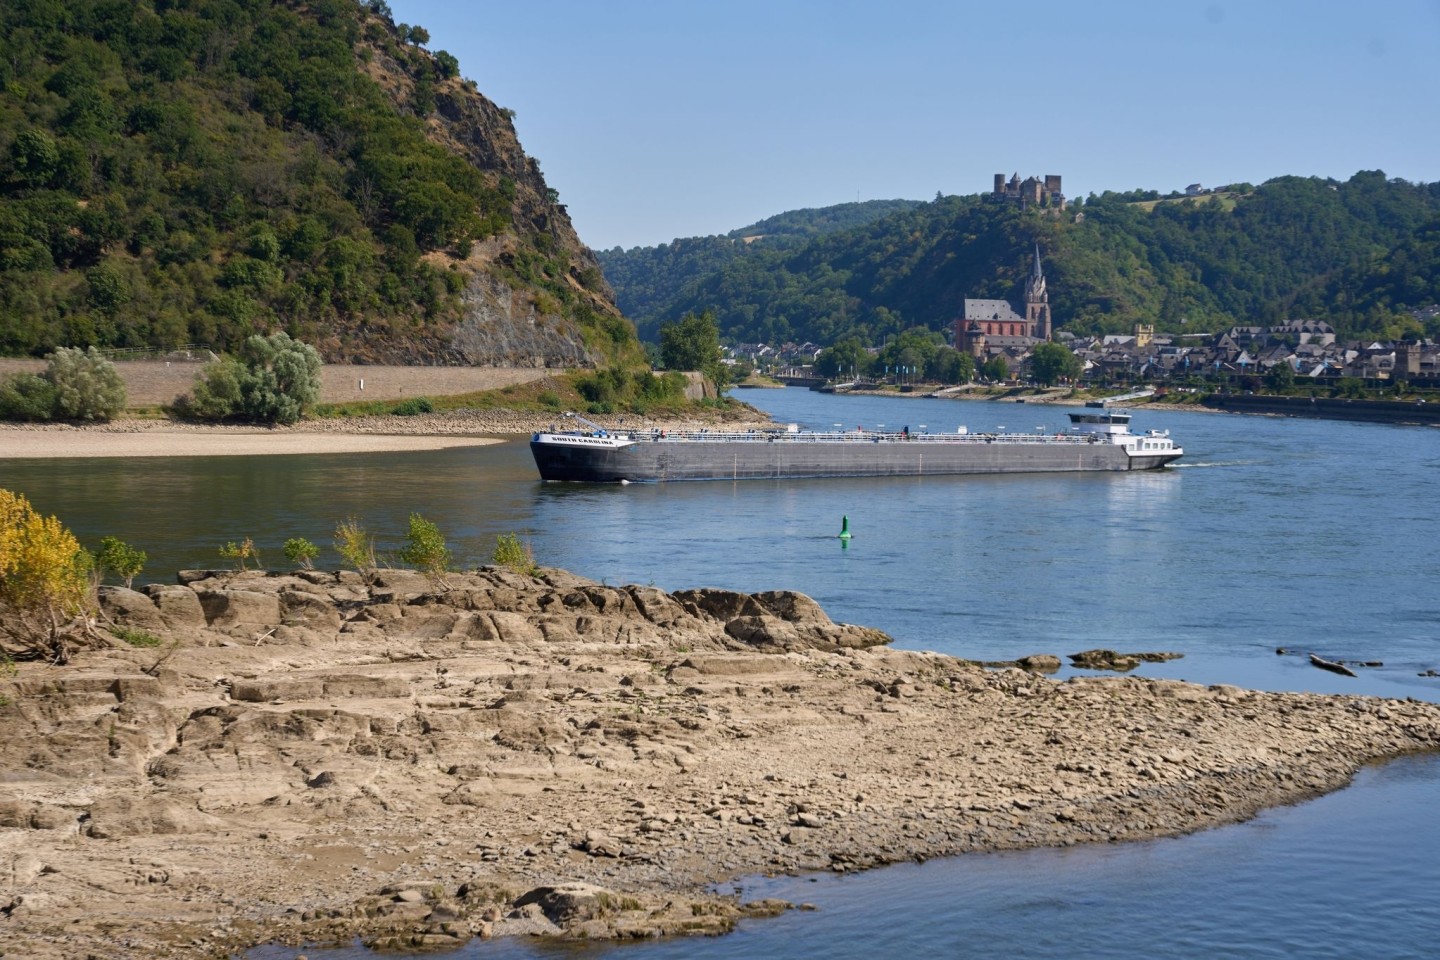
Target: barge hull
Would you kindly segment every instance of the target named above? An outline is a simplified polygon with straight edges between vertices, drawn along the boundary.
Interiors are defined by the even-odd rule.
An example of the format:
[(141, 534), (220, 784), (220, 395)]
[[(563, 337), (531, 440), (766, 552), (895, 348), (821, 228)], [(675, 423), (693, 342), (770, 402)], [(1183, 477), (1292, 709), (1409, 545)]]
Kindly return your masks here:
[(1161, 468), (1175, 456), (1131, 456), (1121, 446), (1105, 443), (899, 443), (889, 442), (836, 444), (778, 443), (661, 443), (639, 442), (616, 448), (555, 446), (532, 441), (532, 452), (543, 480), (590, 482), (828, 478), (1062, 472), (1122, 471)]

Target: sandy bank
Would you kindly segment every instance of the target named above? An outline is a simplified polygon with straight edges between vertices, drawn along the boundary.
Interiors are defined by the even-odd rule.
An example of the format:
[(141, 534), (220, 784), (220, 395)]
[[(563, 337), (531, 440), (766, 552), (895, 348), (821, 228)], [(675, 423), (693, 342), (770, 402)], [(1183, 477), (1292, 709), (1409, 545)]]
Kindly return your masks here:
[(501, 442), (493, 438), (425, 435), (333, 434), (256, 432), (236, 430), (148, 430), (125, 433), (72, 430), (30, 431), (0, 428), (0, 458), (88, 458), (326, 454), (428, 450)]
[[(524, 435), (549, 428), (574, 429), (574, 423), (557, 414), (519, 413), (507, 410), (465, 410), (421, 415), (312, 419), (287, 427), (264, 428), (199, 425), (163, 420), (123, 419), (95, 425), (0, 424), (0, 458), (121, 457), (268, 455), (310, 453), (397, 452), (494, 443), (497, 437)], [(753, 412), (741, 411), (727, 419), (693, 420), (658, 419), (635, 416), (594, 416), (595, 421), (612, 428), (697, 429), (704, 426), (742, 430), (767, 424), (753, 419)]]
[(990, 671), (941, 655), (890, 650), (879, 632), (835, 623), (803, 595), (607, 586), (549, 569), (534, 577), (487, 570), (432, 583), (414, 573), (189, 574), (141, 593), (107, 588), (106, 616), (153, 635), (159, 645), (140, 647), (107, 637), (63, 667), (27, 662), (0, 689), (0, 943), (29, 958), (226, 956), (254, 942), (313, 938), (452, 948), (469, 938), (524, 934), (593, 938), (724, 932), (742, 915), (772, 909), (706, 893), (708, 884), (762, 871), (852, 870), (894, 861), (978, 851), (1150, 838), (1226, 823), (1342, 786), (1363, 763), (1440, 746), (1440, 704), (1352, 697), (1265, 693), (1130, 677), (1051, 679), (1017, 670)]

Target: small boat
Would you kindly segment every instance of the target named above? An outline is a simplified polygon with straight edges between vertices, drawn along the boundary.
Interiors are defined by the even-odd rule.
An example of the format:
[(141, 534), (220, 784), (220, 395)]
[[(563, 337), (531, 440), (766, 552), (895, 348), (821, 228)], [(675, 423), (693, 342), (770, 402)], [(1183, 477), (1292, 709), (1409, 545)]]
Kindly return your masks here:
[(683, 480), (720, 480), (1156, 470), (1184, 455), (1166, 432), (1130, 433), (1130, 412), (1107, 408), (1101, 400), (1069, 415), (1071, 430), (1058, 433), (970, 433), (962, 426), (954, 433), (864, 430), (823, 432), (801, 431), (794, 425), (782, 430), (714, 431), (611, 430), (575, 414), (566, 413), (589, 429), (562, 431), (555, 429), (534, 433), (529, 446), (543, 481), (611, 482), (649, 482)]

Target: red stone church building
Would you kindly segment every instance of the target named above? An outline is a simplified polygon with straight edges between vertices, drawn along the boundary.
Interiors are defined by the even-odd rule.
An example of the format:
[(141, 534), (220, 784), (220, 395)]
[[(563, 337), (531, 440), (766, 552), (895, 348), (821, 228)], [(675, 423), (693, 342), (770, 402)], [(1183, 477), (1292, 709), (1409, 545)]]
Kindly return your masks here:
[(1023, 316), (1017, 313), (1008, 301), (989, 299), (964, 299), (964, 315), (955, 321), (955, 348), (982, 360), (989, 354), (1008, 348), (1030, 349), (1036, 343), (1051, 339), (1052, 331), (1051, 311), (1037, 243), (1032, 273), (1026, 284)]

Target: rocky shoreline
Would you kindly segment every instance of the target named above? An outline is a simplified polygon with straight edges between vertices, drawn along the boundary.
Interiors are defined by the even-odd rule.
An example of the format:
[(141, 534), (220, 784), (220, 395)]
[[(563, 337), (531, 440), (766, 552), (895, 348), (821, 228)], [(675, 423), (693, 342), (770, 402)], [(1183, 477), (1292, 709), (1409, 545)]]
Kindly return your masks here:
[(834, 623), (804, 595), (606, 586), (553, 569), (526, 575), (490, 568), (433, 581), (412, 572), (181, 573), (176, 584), (104, 589), (101, 641), (64, 668), (29, 662), (0, 682), (0, 878), (0, 955), (34, 958), (226, 956), (259, 942), (352, 941), (395, 947), (455, 947), (471, 937), (534, 935), (590, 939), (726, 932), (740, 918), (786, 908), (710, 894), (710, 884), (755, 873), (851, 869), (966, 852), (1144, 839), (1229, 823), (1342, 786), (1362, 764), (1440, 747), (1440, 704), (1355, 697), (1264, 693), (1134, 677), (1087, 677), (1058, 682), (1019, 669), (991, 670), (942, 655), (892, 650), (878, 630)]

